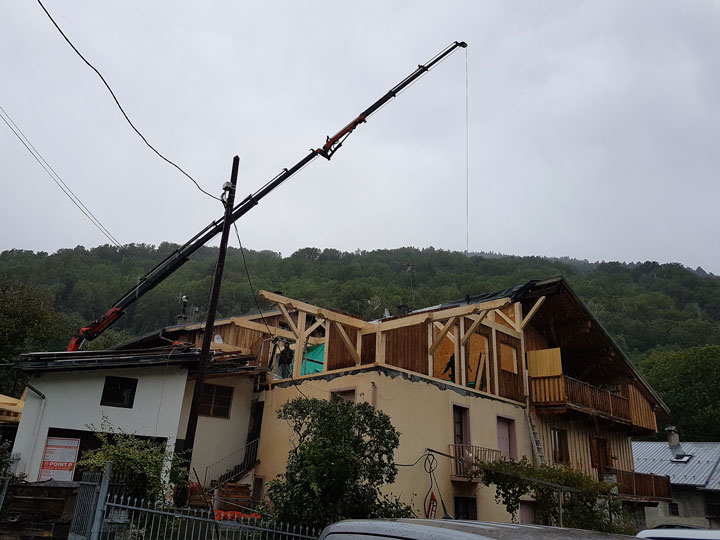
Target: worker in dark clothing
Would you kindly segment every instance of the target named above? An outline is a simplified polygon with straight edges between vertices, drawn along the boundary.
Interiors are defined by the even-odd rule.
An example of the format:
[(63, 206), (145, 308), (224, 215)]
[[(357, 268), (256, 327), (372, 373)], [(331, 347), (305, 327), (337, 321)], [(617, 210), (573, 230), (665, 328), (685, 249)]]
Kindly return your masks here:
[(454, 383), (455, 381), (455, 361), (454, 354), (451, 354), (451, 355), (448, 362), (445, 367), (442, 373), (444, 374), (449, 371), (450, 372), (449, 377), (450, 377), (450, 381)]
[(289, 343), (285, 342), (282, 350), (279, 356), (278, 363), (280, 367), (280, 372), (281, 378), (290, 378), (292, 374), (293, 352), (289, 347)]

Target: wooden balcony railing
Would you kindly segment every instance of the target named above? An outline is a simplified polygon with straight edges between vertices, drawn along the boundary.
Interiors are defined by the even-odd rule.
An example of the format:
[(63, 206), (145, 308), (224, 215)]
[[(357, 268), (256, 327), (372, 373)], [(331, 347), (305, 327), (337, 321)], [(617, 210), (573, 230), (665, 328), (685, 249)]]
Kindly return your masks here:
[(449, 447), (449, 452), (452, 457), (457, 459), (451, 460), (451, 475), (457, 477), (464, 477), (472, 471), (472, 463), (479, 461), (483, 461), (492, 462), (501, 459), (501, 453), (499, 450), (476, 446), (469, 445), (451, 444)]
[(535, 377), (530, 380), (530, 393), (533, 403), (537, 405), (573, 405), (607, 416), (624, 420), (629, 422), (631, 420), (629, 399), (618, 394), (591, 385), (565, 375), (543, 377)]
[(643, 499), (671, 499), (671, 487), (669, 477), (646, 474), (612, 468), (607, 468), (606, 474), (614, 475), (618, 488), (618, 495)]

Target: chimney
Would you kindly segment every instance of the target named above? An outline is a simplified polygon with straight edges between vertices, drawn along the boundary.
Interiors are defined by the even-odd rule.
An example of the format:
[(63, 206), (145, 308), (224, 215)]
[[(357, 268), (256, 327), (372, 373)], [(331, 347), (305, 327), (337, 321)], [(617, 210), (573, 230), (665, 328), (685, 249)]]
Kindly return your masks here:
[(668, 443), (670, 448), (673, 452), (675, 454), (682, 451), (680, 446), (680, 442), (679, 433), (675, 426), (669, 426), (664, 429), (667, 434)]

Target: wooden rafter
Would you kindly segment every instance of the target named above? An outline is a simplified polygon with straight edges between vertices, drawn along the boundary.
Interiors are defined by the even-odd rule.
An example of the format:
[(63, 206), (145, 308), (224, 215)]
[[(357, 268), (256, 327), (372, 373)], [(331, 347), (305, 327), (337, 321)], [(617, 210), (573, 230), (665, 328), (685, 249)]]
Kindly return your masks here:
[[(264, 324), (237, 317), (233, 317), (231, 320), (236, 325), (243, 328), (279, 337), (291, 340), (295, 340), (298, 338), (290, 331), (273, 326), (267, 326)], [(308, 342), (314, 344), (321, 343), (323, 339), (317, 338), (308, 338)]]
[(267, 291), (261, 290), (258, 294), (264, 299), (274, 303), (280, 308), (281, 306), (290, 307), (296, 310), (317, 316), (323, 319), (335, 321), (350, 326), (358, 328), (364, 328), (370, 325), (366, 321), (316, 306)]
[(517, 325), (515, 321), (514, 321), (506, 315), (503, 311), (498, 309), (499, 310), (495, 310), (495, 315), (497, 316), (498, 315), (508, 323), (512, 328), (517, 329)]
[(305, 332), (305, 336), (307, 337), (314, 332), (317, 328), (321, 326), (325, 326), (325, 320), (320, 318), (318, 318), (315, 323), (308, 328)]
[(379, 330), (384, 332), (398, 328), (437, 321), (444, 321), (453, 317), (466, 316), (471, 318), (475, 315), (487, 310), (492, 310), (504, 307), (511, 303), (509, 297), (475, 304), (465, 305), (438, 311), (426, 312), (399, 318), (384, 322), (374, 323), (368, 323), (368, 326), (361, 330), (362, 334), (373, 333)]
[(473, 322), (470, 326), (465, 332), (461, 340), (461, 345), (465, 345), (467, 341), (468, 341), (475, 331), (485, 318), (488, 313), (488, 310), (485, 310), (475, 317)]
[(436, 350), (452, 327), (454, 326), (458, 319), (458, 316), (454, 316), (445, 324), (439, 334), (434, 340), (429, 350), (429, 354), (434, 354), (435, 350)]
[(298, 340), (303, 337), (297, 327), (295, 323), (290, 316), (290, 315), (285, 306), (279, 303), (278, 306), (292, 332)]
[(536, 313), (545, 300), (547, 296), (541, 296), (536, 302), (525, 317), (524, 317), (520, 326), (521, 330), (525, 328), (532, 318)]
[(336, 321), (332, 321), (347, 349), (350, 353), (354, 360), (356, 365), (360, 365), (361, 361), (360, 357), (352, 342), (346, 332), (342, 325)]
[[(452, 332), (448, 332), (446, 337), (454, 344), (455, 342), (455, 337), (453, 333)], [(436, 328), (440, 331), (442, 331), (443, 327), (442, 323), (435, 321), (437, 322), (433, 322), (434, 329), (435, 328)]]

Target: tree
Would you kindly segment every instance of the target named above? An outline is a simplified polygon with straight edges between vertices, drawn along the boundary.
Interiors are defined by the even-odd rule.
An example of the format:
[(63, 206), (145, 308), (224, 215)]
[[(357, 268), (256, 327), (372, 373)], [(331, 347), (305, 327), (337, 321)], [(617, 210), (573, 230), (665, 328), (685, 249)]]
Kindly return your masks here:
[(0, 393), (10, 394), (14, 392), (16, 398), (25, 386), (21, 380), (19, 385), (14, 385), (15, 377), (13, 367), (20, 354), (40, 349), (50, 349), (62, 342), (64, 336), (68, 335), (62, 315), (54, 311), (52, 298), (43, 291), (15, 282), (5, 281), (0, 283)]
[(684, 439), (695, 441), (720, 441), (720, 426), (717, 421), (720, 416), (720, 403), (717, 398), (717, 393), (720, 386), (720, 346), (714, 345), (693, 348), (677, 351), (653, 352), (641, 362), (640, 368), (652, 386), (660, 395), (671, 410), (670, 422), (678, 427)]
[(393, 426), (388, 416), (367, 403), (355, 403), (338, 398), (331, 402), (317, 399), (297, 398), (284, 404), (278, 412), (278, 418), (289, 421), (294, 437), (293, 446), (288, 458), (286, 472), (268, 483), (267, 496), (277, 519), (299, 525), (321, 528), (335, 521), (351, 518), (406, 517), (413, 515), (409, 507), (393, 496), (382, 496), (380, 486), (393, 483), (398, 470), (394, 462), (394, 452), (399, 444), (399, 433)]

